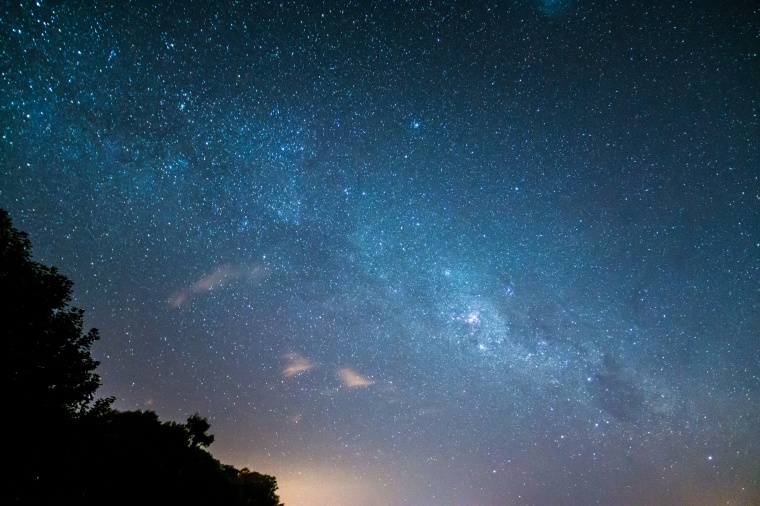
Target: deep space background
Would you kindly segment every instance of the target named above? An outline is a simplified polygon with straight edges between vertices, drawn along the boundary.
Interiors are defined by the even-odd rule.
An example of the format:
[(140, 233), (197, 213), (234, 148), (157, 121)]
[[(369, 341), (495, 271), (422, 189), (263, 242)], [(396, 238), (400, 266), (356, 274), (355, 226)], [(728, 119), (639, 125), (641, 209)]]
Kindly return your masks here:
[(0, 9), (0, 206), (9, 211), (16, 227), (30, 233), (36, 261), (57, 267), (75, 282), (75, 305), (86, 311), (86, 325), (102, 332), (93, 350), (103, 384), (98, 396), (115, 395), (117, 409), (153, 409), (165, 420), (183, 421), (195, 411), (208, 418), (216, 440), (209, 450), (223, 462), (276, 476), (286, 505), (587, 504), (760, 504), (760, 77), (760, 8), (756, 2), (537, 0), (457, 2), (429, 1), (192, 1), (138, 2), (11, 0)]

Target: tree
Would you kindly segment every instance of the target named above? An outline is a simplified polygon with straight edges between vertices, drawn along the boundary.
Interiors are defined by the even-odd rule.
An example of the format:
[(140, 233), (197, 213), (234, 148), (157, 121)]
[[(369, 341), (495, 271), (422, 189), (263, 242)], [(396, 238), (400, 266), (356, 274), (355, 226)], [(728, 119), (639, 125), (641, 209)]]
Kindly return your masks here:
[(81, 466), (63, 481), (74, 482), (79, 474), (87, 476), (87, 486), (68, 494), (69, 503), (84, 506), (104, 504), (114, 488), (119, 490), (120, 504), (145, 504), (147, 494), (151, 499), (150, 504), (181, 504), (185, 506), (214, 504), (229, 506), (282, 506), (276, 493), (277, 485), (274, 477), (222, 464), (211, 456), (202, 446), (201, 441), (209, 442), (212, 437), (206, 432), (210, 426), (205, 419), (196, 414), (187, 419), (187, 423), (161, 422), (154, 411), (115, 411), (95, 419), (84, 430), (90, 437)]
[[(45, 266), (31, 260), (31, 245), (27, 234), (14, 228), (8, 213), (0, 208), (0, 301), (0, 338), (6, 350), (1, 374), (6, 405), (12, 415), (7, 418), (11, 436), (4, 449), (13, 469), (7, 476), (12, 487), (4, 487), (12, 502), (33, 502), (42, 498), (37, 495), (40, 491), (52, 489), (58, 464), (69, 452), (71, 423), (87, 413), (100, 381), (94, 371), (98, 364), (90, 355), (90, 347), (99, 336), (95, 329), (83, 333), (83, 311), (69, 306), (73, 283), (53, 267)], [(109, 399), (97, 402), (97, 410), (101, 411), (111, 404)]]
[(210, 428), (209, 422), (197, 413), (188, 418), (187, 423), (185, 426), (188, 433), (188, 435), (190, 446), (195, 447), (206, 448), (212, 444), (214, 440), (214, 436), (207, 433)]
[(2, 378), (8, 417), (5, 449), (6, 472), (2, 498), (6, 504), (49, 504), (86, 506), (104, 504), (260, 505), (278, 506), (276, 478), (220, 464), (206, 449), (214, 440), (208, 421), (197, 413), (187, 419), (187, 423), (161, 422), (154, 411), (117, 411), (111, 408), (113, 397), (92, 402), (99, 383), (99, 377), (94, 371), (98, 364), (90, 355), (90, 348), (98, 337), (96, 329), (83, 333), (83, 310), (70, 307), (72, 282), (53, 267), (47, 267), (31, 260), (31, 245), (27, 234), (15, 229), (7, 212), (0, 209), (0, 333), (6, 348)]
[(27, 234), (15, 229), (7, 212), (0, 208), (0, 291), (4, 302), (0, 307), (2, 341), (8, 351), (8, 362), (3, 369), (3, 380), (9, 405), (26, 418), (39, 419), (60, 422), (79, 416), (86, 411), (99, 385), (99, 376), (93, 372), (98, 364), (90, 355), (90, 347), (99, 337), (96, 329), (83, 333), (83, 311), (69, 306), (73, 283), (54, 268), (47, 267), (31, 260), (31, 246)]
[(242, 468), (238, 473), (242, 492), (242, 504), (260, 506), (283, 506), (279, 501), (279, 496), (275, 493), (278, 487), (275, 477), (250, 471), (246, 468)]

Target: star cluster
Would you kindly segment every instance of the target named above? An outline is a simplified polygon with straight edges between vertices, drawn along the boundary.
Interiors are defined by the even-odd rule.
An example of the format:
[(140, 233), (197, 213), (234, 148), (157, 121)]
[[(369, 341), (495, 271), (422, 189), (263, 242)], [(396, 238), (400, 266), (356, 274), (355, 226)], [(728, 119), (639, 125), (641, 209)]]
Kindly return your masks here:
[(595, 2), (579, 0), (492, 2), (131, 2), (19, 1), (0, 10), (0, 204), (31, 237), (37, 261), (56, 266), (75, 281), (75, 303), (103, 336), (95, 348), (104, 395), (116, 395), (119, 409), (153, 409), (164, 419), (183, 420), (196, 411), (209, 418), (216, 441), (210, 450), (221, 461), (275, 475), (285, 504), (472, 504), (751, 503), (760, 497), (760, 334), (760, 262), (757, 7), (751, 2)]

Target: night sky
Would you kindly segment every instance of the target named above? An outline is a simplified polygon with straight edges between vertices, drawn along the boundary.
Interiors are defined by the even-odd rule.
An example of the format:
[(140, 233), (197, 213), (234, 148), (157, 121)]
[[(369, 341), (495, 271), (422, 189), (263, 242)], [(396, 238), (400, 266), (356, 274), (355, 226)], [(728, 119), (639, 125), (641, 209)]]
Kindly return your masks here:
[(93, 2), (12, 0), (0, 9), (0, 206), (9, 211), (16, 227), (30, 233), (36, 261), (56, 266), (76, 283), (74, 305), (86, 311), (86, 325), (102, 332), (93, 352), (103, 384), (98, 396), (117, 396), (116, 409), (154, 409), (163, 420), (183, 421), (195, 411), (208, 418), (216, 440), (209, 450), (223, 462), (276, 476), (286, 505), (591, 504), (760, 504), (760, 456), (760, 7), (753, 1), (605, 1), (599, 0), (260, 2)]

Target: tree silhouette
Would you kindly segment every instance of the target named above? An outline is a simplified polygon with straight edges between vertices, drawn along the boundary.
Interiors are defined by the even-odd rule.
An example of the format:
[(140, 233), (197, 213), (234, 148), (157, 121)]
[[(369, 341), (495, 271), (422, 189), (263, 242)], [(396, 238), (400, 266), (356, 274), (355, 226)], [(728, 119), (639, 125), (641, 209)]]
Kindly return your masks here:
[(77, 505), (123, 504), (244, 505), (279, 506), (276, 478), (222, 464), (205, 450), (214, 440), (208, 421), (197, 413), (188, 418), (186, 423), (161, 422), (154, 411), (116, 411), (111, 408), (112, 398), (93, 401), (100, 377), (94, 372), (98, 364), (90, 355), (90, 347), (99, 336), (95, 329), (83, 333), (83, 311), (70, 307), (72, 282), (53, 267), (47, 267), (31, 260), (31, 245), (27, 234), (15, 229), (7, 212), (0, 209), (0, 319), (0, 332), (7, 350), (2, 375), (8, 410), (5, 451), (6, 467), (2, 496), (6, 504), (34, 504)]
[(54, 268), (47, 267), (31, 260), (31, 246), (27, 234), (15, 229), (7, 212), (0, 209), (0, 287), (3, 303), (0, 307), (2, 341), (9, 351), (8, 357), (13, 359), (2, 369), (12, 407), (22, 409), (28, 416), (40, 416), (61, 421), (84, 414), (99, 385), (99, 376), (93, 372), (98, 364), (90, 355), (90, 347), (99, 336), (95, 328), (83, 334), (83, 311), (69, 306), (73, 283)]
[[(56, 465), (56, 456), (65, 455), (69, 427), (73, 421), (87, 414), (99, 383), (99, 377), (94, 371), (98, 364), (90, 355), (90, 347), (99, 336), (95, 329), (83, 333), (83, 311), (69, 306), (72, 290), (72, 282), (56, 270), (33, 261), (28, 235), (15, 229), (7, 212), (0, 209), (0, 305), (0, 336), (6, 350), (2, 374), (6, 403), (14, 415), (7, 418), (11, 436), (6, 447), (6, 453), (14, 463), (9, 477), (13, 487), (6, 488), (14, 500), (47, 487), (50, 467)], [(96, 404), (98, 410), (106, 409), (109, 399)]]
[(279, 498), (275, 492), (278, 489), (275, 477), (250, 471), (245, 467), (238, 472), (238, 476), (241, 484), (242, 492), (242, 504), (248, 505), (265, 506), (282, 506), (279, 502)]
[(189, 442), (192, 447), (197, 447), (206, 448), (212, 444), (214, 440), (214, 436), (207, 433), (210, 428), (210, 425), (207, 420), (203, 418), (197, 413), (189, 417), (185, 426), (189, 437)]

